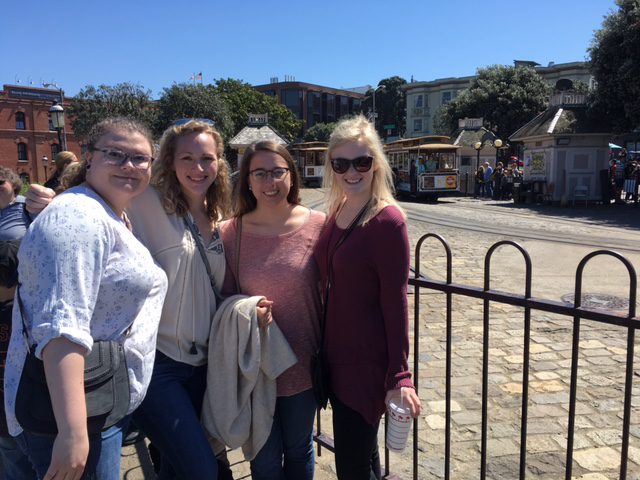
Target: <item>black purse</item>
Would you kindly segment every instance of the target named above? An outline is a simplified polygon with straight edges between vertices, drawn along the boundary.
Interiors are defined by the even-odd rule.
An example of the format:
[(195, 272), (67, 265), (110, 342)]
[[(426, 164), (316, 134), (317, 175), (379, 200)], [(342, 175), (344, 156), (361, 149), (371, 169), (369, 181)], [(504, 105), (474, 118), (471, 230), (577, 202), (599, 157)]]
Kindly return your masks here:
[(327, 281), (324, 293), (323, 314), (320, 321), (321, 333), (319, 347), (313, 354), (311, 358), (311, 374), (312, 386), (316, 402), (319, 409), (326, 409), (330, 393), (330, 373), (324, 350), (325, 326), (327, 318), (327, 312), (329, 296), (329, 292), (332, 284), (333, 276), (332, 262), (334, 254), (340, 246), (352, 232), (358, 224), (369, 206), (369, 202), (363, 206), (363, 207), (344, 232), (336, 244), (332, 252), (327, 255)]
[[(126, 416), (130, 405), (130, 392), (129, 379), (123, 345), (116, 341), (95, 341), (91, 351), (85, 358), (84, 377), (84, 385), (87, 415), (88, 434), (94, 434), (110, 428)], [(24, 318), (24, 310), (18, 287), (17, 295), (22, 321), (23, 335), (27, 344), (28, 350), (18, 388), (15, 409), (16, 419), (24, 430), (34, 433), (48, 435), (56, 435), (58, 431), (47, 384), (43, 362), (35, 356), (34, 347), (30, 346), (28, 334)]]

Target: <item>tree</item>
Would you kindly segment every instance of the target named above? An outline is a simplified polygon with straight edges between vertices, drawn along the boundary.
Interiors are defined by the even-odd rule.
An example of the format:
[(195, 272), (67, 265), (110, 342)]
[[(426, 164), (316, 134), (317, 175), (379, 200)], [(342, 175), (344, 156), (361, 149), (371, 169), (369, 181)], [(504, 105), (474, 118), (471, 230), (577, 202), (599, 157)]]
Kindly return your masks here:
[(483, 117), (486, 128), (492, 129), (499, 138), (506, 138), (527, 122), (546, 109), (551, 88), (532, 67), (495, 65), (490, 67), (479, 69), (470, 87), (461, 92), (456, 98), (436, 112), (435, 124), (437, 133), (449, 135), (458, 128), (458, 120), (466, 117), (475, 118)]
[(321, 141), (328, 142), (331, 134), (335, 128), (337, 124), (335, 121), (330, 123), (317, 123), (311, 127), (305, 132), (304, 139), (306, 141)]
[(250, 85), (240, 80), (232, 79), (216, 79), (214, 88), (226, 102), (228, 107), (228, 117), (232, 125), (232, 130), (236, 135), (247, 123), (249, 114), (268, 114), (269, 124), (287, 139), (292, 140), (298, 137), (302, 128), (302, 121), (297, 119), (291, 111), (279, 103), (276, 98), (269, 96), (257, 91)]
[(640, 0), (616, 0), (618, 10), (610, 13), (604, 20), (601, 29), (595, 32), (589, 51), (592, 73), (597, 84), (593, 97), (593, 110), (599, 117), (608, 119), (614, 132), (621, 133), (640, 127)]
[(224, 138), (228, 139), (235, 134), (233, 123), (230, 119), (230, 112), (226, 100), (213, 85), (174, 84), (170, 88), (165, 88), (157, 104), (158, 110), (157, 122), (154, 129), (157, 134), (161, 134), (173, 121), (182, 118), (206, 118), (214, 121), (218, 130)]
[(95, 124), (110, 116), (123, 116), (137, 119), (145, 123), (150, 127), (155, 124), (156, 109), (151, 98), (151, 92), (140, 85), (136, 85), (129, 83), (123, 83), (113, 86), (101, 85), (97, 88), (90, 85), (82, 89), (76, 96), (68, 108), (69, 115), (74, 133), (81, 138), (84, 138)]
[[(408, 82), (399, 76), (394, 76), (381, 80), (376, 88), (375, 97), (377, 119), (375, 123), (378, 131), (382, 137), (386, 137), (387, 132), (384, 128), (384, 125), (395, 125), (395, 130), (399, 137), (403, 135), (405, 130), (406, 114), (406, 93), (401, 87)], [(374, 89), (370, 89), (367, 93), (363, 102), (363, 107), (368, 111), (373, 113), (373, 99)]]

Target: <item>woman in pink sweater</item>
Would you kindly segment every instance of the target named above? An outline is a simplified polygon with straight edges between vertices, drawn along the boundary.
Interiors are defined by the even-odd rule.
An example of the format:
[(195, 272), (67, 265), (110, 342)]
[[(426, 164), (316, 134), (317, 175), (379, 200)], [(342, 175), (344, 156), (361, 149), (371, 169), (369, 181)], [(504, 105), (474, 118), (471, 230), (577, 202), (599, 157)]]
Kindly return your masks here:
[[(312, 479), (314, 474), (313, 425), (316, 408), (310, 377), (310, 358), (318, 343), (320, 302), (318, 285), (319, 275), (313, 256), (313, 250), (325, 221), (325, 215), (302, 206), (299, 202), (299, 176), (293, 159), (284, 147), (270, 142), (259, 142), (246, 150), (241, 162), (235, 198), (236, 202), (234, 218), (220, 225), (227, 263), (227, 273), (223, 290), (224, 294), (237, 293), (264, 296), (271, 301), (272, 318), (278, 325), (297, 357), (299, 362), (277, 378), (277, 397), (272, 429), (268, 440), (251, 463), (252, 479), (257, 480), (285, 479), (292, 480)], [(237, 233), (240, 225), (241, 233), (238, 262)]]
[(352, 480), (381, 478), (377, 441), (377, 433), (380, 419), (390, 401), (408, 406), (413, 416), (420, 415), (420, 402), (411, 379), (407, 361), (409, 348), (406, 287), (409, 269), (409, 246), (405, 215), (393, 198), (392, 173), (373, 125), (361, 116), (339, 122), (330, 139), (325, 170), (329, 219), (314, 252), (327, 298), (325, 321), (324, 350), (329, 369), (335, 445), (335, 459), (338, 478)]

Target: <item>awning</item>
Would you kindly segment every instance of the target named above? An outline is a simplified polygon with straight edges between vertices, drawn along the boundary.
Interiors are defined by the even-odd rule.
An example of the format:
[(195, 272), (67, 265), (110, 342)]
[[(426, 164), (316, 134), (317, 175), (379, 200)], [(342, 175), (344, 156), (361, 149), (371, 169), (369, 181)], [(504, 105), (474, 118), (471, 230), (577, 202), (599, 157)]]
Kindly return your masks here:
[(609, 143), (609, 148), (612, 149), (622, 149), (623, 147), (617, 145), (612, 143)]

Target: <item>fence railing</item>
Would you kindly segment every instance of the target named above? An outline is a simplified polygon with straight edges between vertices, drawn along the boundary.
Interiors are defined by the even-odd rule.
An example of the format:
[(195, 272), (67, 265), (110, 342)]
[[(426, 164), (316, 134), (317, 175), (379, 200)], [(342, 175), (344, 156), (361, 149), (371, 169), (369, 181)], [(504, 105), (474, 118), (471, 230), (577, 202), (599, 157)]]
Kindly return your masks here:
[[(597, 323), (625, 327), (627, 332), (622, 431), (619, 478), (627, 479), (633, 379), (635, 333), (640, 327), (640, 319), (636, 317), (637, 276), (633, 265), (621, 254), (608, 250), (597, 250), (585, 256), (578, 265), (575, 278), (574, 304), (532, 297), (532, 263), (528, 252), (516, 242), (508, 240), (497, 242), (490, 247), (485, 256), (483, 288), (453, 283), (452, 278), (453, 255), (450, 247), (444, 238), (436, 234), (425, 234), (416, 244), (414, 274), (408, 283), (414, 287), (414, 316), (413, 379), (418, 390), (421, 366), (420, 355), (421, 292), (425, 290), (442, 292), (446, 298), (445, 399), (444, 479), (451, 479), (452, 437), (451, 433), (452, 353), (453, 295), (478, 299), (483, 301), (482, 342), (482, 381), (480, 464), (480, 478), (484, 480), (487, 476), (489, 375), (490, 304), (496, 303), (523, 308), (523, 354), (521, 414), (520, 423), (520, 446), (518, 471), (520, 480), (525, 479), (527, 464), (527, 432), (528, 424), (531, 329), (531, 311), (537, 311), (560, 315), (571, 319), (573, 326), (571, 337), (571, 364), (565, 474), (567, 480), (572, 479), (578, 373), (580, 327), (583, 320), (589, 320)], [(629, 277), (628, 310), (626, 314), (608, 310), (586, 308), (582, 306), (583, 272), (588, 263), (596, 257), (609, 257), (621, 263), (627, 270)], [(521, 295), (491, 289), (491, 266), (494, 253), (500, 247), (512, 247), (522, 256), (525, 268), (524, 291)], [(442, 245), (446, 259), (446, 275), (444, 281), (431, 279), (423, 275), (421, 252), (423, 245), (429, 240), (434, 240)], [(412, 478), (418, 480), (419, 452), (419, 422), (416, 418), (413, 425)], [(320, 418), (318, 414), (316, 437), (319, 455), (324, 447), (333, 451), (333, 439), (322, 432)], [(387, 479), (399, 478), (390, 472), (389, 451), (385, 448), (384, 474)]]

